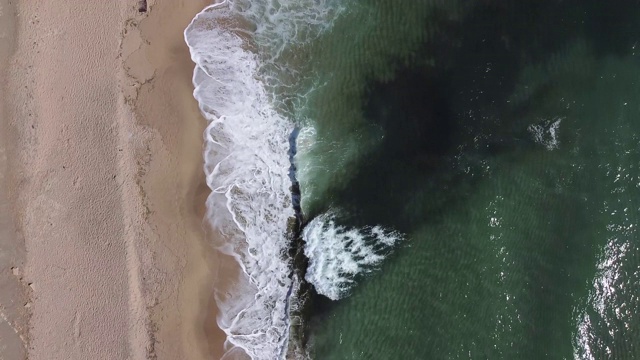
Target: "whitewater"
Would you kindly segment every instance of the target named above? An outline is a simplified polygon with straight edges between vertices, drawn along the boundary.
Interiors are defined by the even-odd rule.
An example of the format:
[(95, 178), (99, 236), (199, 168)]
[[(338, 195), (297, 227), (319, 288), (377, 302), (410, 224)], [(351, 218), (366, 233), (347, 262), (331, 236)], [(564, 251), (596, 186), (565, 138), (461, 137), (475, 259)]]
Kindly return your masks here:
[[(294, 178), (290, 177), (292, 162), (290, 137), (298, 131), (291, 113), (281, 101), (283, 91), (295, 88), (298, 66), (289, 51), (291, 47), (311, 42), (328, 30), (344, 8), (334, 0), (251, 1), (228, 1), (210, 5), (195, 17), (185, 31), (185, 38), (196, 66), (193, 75), (194, 95), (208, 124), (205, 132), (204, 167), (207, 183), (212, 192), (207, 201), (207, 219), (224, 237), (213, 245), (224, 253), (235, 258), (242, 271), (241, 277), (228, 294), (215, 296), (219, 308), (218, 325), (227, 334), (226, 358), (234, 358), (245, 353), (253, 359), (281, 359), (291, 355), (289, 342), (292, 311), (300, 306), (296, 295), (305, 280), (313, 284), (318, 293), (335, 300), (346, 295), (358, 274), (370, 272), (380, 263), (390, 248), (401, 238), (400, 234), (374, 226), (361, 229), (349, 229), (335, 224), (336, 211), (331, 211), (315, 218), (303, 233), (305, 255), (310, 259), (305, 279), (297, 278), (290, 253), (294, 241), (291, 224), (296, 218), (292, 189)], [(302, 134), (313, 132), (312, 124), (302, 128)], [(293, 357), (304, 358), (308, 356), (298, 351)], [(299, 147), (303, 150), (314, 145), (306, 143)]]

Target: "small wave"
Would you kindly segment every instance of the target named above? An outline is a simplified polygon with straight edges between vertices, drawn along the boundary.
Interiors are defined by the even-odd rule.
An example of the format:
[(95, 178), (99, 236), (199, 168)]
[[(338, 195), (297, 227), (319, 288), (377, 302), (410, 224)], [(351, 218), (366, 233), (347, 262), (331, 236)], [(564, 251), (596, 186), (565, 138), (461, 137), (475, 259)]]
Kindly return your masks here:
[(532, 124), (528, 126), (528, 130), (531, 134), (535, 142), (544, 146), (548, 150), (556, 150), (559, 146), (558, 131), (562, 118), (555, 118), (551, 120), (546, 120), (541, 123), (537, 124)]
[(315, 218), (306, 226), (303, 232), (303, 238), (305, 242), (304, 253), (310, 260), (305, 279), (314, 286), (317, 292), (333, 300), (337, 300), (347, 295), (354, 284), (357, 276), (370, 272), (375, 269), (403, 237), (399, 232), (388, 230), (380, 226), (356, 228), (336, 224), (337, 212), (330, 211)]

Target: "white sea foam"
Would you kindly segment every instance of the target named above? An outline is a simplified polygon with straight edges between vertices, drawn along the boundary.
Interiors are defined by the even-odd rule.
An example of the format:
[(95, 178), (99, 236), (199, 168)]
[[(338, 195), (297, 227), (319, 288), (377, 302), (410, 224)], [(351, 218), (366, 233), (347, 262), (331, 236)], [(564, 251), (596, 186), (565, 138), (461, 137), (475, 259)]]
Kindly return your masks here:
[(545, 120), (541, 123), (537, 124), (532, 124), (528, 126), (528, 130), (531, 134), (535, 142), (544, 146), (548, 150), (553, 150), (558, 148), (559, 144), (558, 133), (559, 127), (562, 121), (562, 118), (555, 118), (551, 120)]
[(313, 219), (305, 228), (303, 232), (303, 238), (305, 242), (304, 253), (309, 259), (309, 265), (305, 279), (314, 285), (318, 293), (326, 296), (333, 300), (337, 300), (347, 295), (350, 289), (355, 283), (356, 277), (374, 270), (390, 251), (395, 244), (402, 240), (402, 236), (399, 232), (387, 230), (380, 226), (356, 228), (350, 228), (336, 224), (336, 219), (338, 212), (330, 211)]
[(226, 333), (231, 344), (242, 348), (254, 359), (272, 359), (280, 357), (288, 339), (288, 317), (286, 311), (287, 300), (291, 285), (289, 260), (286, 255), (289, 243), (286, 236), (287, 220), (294, 215), (289, 188), (291, 183), (288, 177), (288, 138), (293, 126), (273, 109), (263, 86), (256, 78), (258, 60), (255, 55), (243, 49), (243, 43), (239, 37), (219, 25), (220, 19), (230, 15), (221, 9), (212, 7), (198, 15), (186, 31), (186, 35), (193, 59), (197, 66), (194, 74), (195, 96), (199, 100), (201, 111), (209, 122), (206, 132), (205, 169), (208, 184), (214, 192), (208, 200), (209, 220), (229, 238), (219, 248), (236, 258), (246, 276), (245, 281), (234, 289), (236, 293), (227, 301), (219, 301), (221, 312), (218, 323)]
[(294, 125), (275, 109), (269, 86), (277, 85), (277, 74), (263, 70), (274, 63), (290, 43), (309, 41), (329, 26), (336, 13), (326, 0), (255, 1), (239, 0), (224, 2), (210, 6), (197, 15), (185, 31), (185, 38), (196, 66), (193, 77), (194, 95), (208, 124), (205, 134), (205, 171), (207, 183), (213, 192), (207, 201), (208, 218), (225, 236), (224, 241), (216, 245), (224, 252), (234, 257), (242, 269), (243, 276), (230, 292), (217, 298), (220, 311), (218, 324), (226, 333), (229, 346), (227, 356), (234, 357), (241, 349), (253, 359), (284, 359), (289, 333), (290, 295), (296, 292), (297, 281), (291, 277), (291, 260), (288, 254), (290, 243), (286, 233), (288, 220), (294, 216), (288, 172), (290, 166), (288, 138)]

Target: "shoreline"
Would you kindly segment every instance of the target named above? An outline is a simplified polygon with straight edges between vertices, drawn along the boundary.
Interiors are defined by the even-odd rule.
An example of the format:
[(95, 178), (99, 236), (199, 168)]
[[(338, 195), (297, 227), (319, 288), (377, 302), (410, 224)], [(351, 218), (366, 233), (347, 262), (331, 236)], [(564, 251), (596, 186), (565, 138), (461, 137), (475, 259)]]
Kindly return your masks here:
[[(204, 183), (202, 141), (205, 124), (192, 93), (191, 79), (194, 67), (183, 39), (183, 28), (208, 4), (203, 1), (148, 1), (146, 11), (140, 13), (137, 0), (122, 4), (88, 4), (78, 0), (54, 5), (22, 1), (16, 4), (16, 45), (3, 86), (10, 90), (5, 98), (7, 127), (8, 186), (17, 236), (23, 237), (26, 253), (24, 274), (20, 254), (10, 254), (12, 277), (19, 277), (18, 287), (30, 297), (25, 303), (33, 314), (16, 314), (14, 322), (30, 325), (22, 347), (29, 359), (105, 359), (126, 357), (135, 359), (220, 358), (226, 336), (216, 325), (212, 286), (223, 278), (219, 256), (209, 244), (213, 231), (206, 232), (204, 201), (209, 191)], [(7, 243), (17, 250), (23, 241), (14, 237)], [(1, 280), (8, 278), (3, 260)]]

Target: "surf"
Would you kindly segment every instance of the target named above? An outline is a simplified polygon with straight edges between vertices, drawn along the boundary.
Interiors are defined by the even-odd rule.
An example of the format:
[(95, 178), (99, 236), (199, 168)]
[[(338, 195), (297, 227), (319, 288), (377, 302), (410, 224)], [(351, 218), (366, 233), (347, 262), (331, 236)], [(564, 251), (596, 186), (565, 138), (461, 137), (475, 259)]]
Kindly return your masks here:
[(277, 359), (287, 357), (292, 313), (297, 308), (296, 297), (301, 280), (294, 273), (291, 253), (292, 235), (288, 225), (296, 218), (293, 188), (295, 178), (291, 176), (291, 139), (295, 126), (276, 96), (277, 88), (282, 86), (293, 69), (281, 67), (289, 43), (302, 44), (313, 39), (330, 25), (337, 12), (328, 1), (309, 1), (271, 2), (225, 1), (208, 6), (194, 18), (184, 33), (195, 67), (193, 78), (194, 95), (208, 124), (205, 131), (204, 168), (207, 183), (212, 192), (207, 201), (207, 221), (224, 236), (213, 246), (236, 260), (242, 272), (241, 277), (228, 294), (218, 294), (216, 298), (219, 309), (218, 325), (227, 335), (226, 359), (244, 352), (253, 359)]
[(294, 216), (290, 190), (291, 182), (288, 176), (288, 137), (294, 126), (272, 108), (265, 87), (255, 78), (260, 66), (257, 56), (246, 49), (242, 39), (237, 35), (242, 29), (225, 27), (224, 22), (234, 18), (230, 1), (210, 6), (196, 16), (184, 33), (196, 66), (193, 77), (194, 95), (208, 124), (205, 133), (205, 172), (207, 184), (213, 190), (207, 201), (207, 220), (224, 235), (224, 241), (215, 245), (220, 251), (235, 258), (243, 272), (242, 283), (236, 285), (228, 299), (217, 298), (220, 311), (218, 323), (232, 345), (227, 352), (232, 355), (234, 348), (241, 348), (253, 359), (270, 359), (282, 357), (288, 341), (288, 317), (285, 310), (294, 281), (289, 277), (290, 261), (286, 256), (289, 243), (286, 232), (287, 220)]

